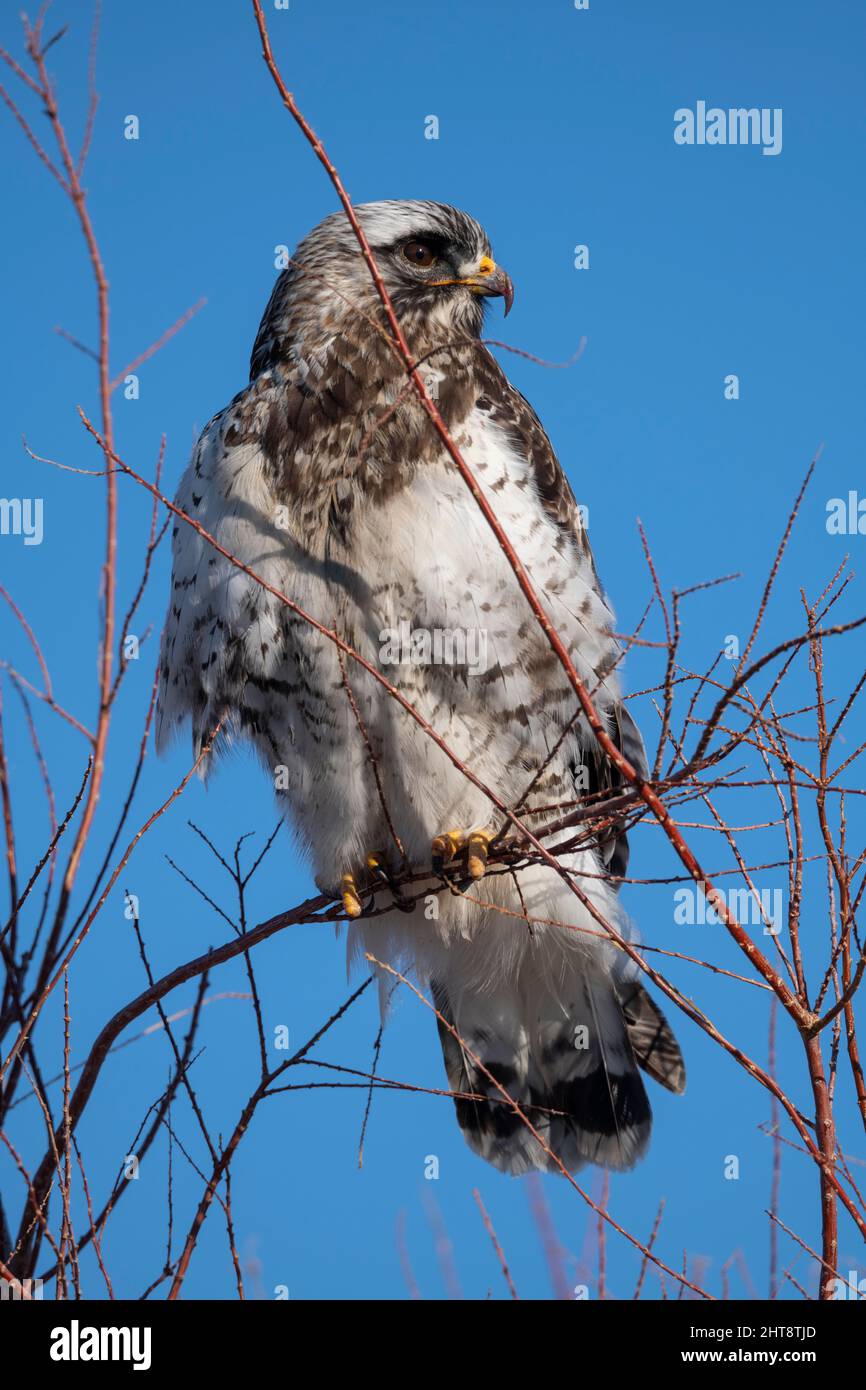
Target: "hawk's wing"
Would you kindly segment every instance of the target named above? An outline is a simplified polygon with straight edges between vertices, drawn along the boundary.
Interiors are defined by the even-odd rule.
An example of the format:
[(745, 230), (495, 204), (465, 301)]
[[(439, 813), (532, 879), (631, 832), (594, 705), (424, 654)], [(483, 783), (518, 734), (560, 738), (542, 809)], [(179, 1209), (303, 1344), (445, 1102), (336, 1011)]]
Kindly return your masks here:
[[(229, 715), (234, 726), (257, 732), (258, 707), (249, 683), (269, 646), (279, 640), (279, 603), (259, 584), (217, 550), (184, 520), (177, 518), (173, 532), (173, 561), (170, 599), (162, 637), (156, 729), (157, 748), (161, 751), (178, 725), (191, 715), (194, 752), (198, 753), (222, 716)], [(237, 395), (203, 430), (178, 489), (175, 505), (204, 528), (230, 555), (242, 558), (257, 574), (279, 587), (276, 565), (286, 553), (287, 537), (280, 528), (263, 449), (276, 403), (287, 395), (266, 374)]]
[[(507, 434), (514, 449), (525, 459), (543, 508), (567, 542), (589, 563), (599, 596), (604, 596), (588, 538), (573, 491), (550, 441), (531, 404), (510, 382), (491, 354), (481, 347), (478, 353), (477, 369), (480, 385), (480, 405), (490, 408), (490, 418)], [(599, 711), (607, 720), (610, 736), (620, 750), (644, 779), (649, 774), (643, 738), (624, 701), (617, 700)], [(612, 794), (623, 784), (620, 774), (596, 743), (586, 754), (589, 773), (589, 791), (594, 800), (601, 800), (603, 795)], [(600, 845), (603, 859), (613, 877), (625, 875), (628, 860), (628, 838), (624, 831)], [(619, 647), (612, 641), (611, 648), (615, 660)]]
[[(603, 595), (589, 542), (571, 486), (532, 406), (509, 381), (489, 353), (480, 351), (478, 367), (482, 382), (483, 406), (492, 406), (491, 418), (506, 431), (513, 446), (526, 460), (544, 510), (590, 565), (599, 595)], [(626, 975), (618, 984), (618, 996), (629, 1041), (638, 1065), (667, 1089), (679, 1094), (685, 1089), (685, 1070), (680, 1048), (665, 1017), (639, 980)], [(619, 698), (598, 710), (606, 719), (612, 740), (644, 780), (649, 775), (644, 740), (624, 701)], [(596, 743), (593, 749), (583, 752), (589, 767), (589, 792), (596, 801), (613, 794), (623, 785), (621, 775)], [(628, 865), (628, 836), (623, 829), (599, 843), (599, 851), (617, 892)]]

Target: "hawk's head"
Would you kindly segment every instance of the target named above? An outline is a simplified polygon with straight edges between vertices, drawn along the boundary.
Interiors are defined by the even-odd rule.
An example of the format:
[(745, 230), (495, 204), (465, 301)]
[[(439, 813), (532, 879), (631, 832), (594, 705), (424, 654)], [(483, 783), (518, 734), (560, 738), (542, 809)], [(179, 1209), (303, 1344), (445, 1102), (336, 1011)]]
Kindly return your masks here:
[[(481, 325), (480, 301), (489, 296), (502, 296), (507, 314), (513, 301), (513, 285), (508, 275), (493, 262), (489, 241), (482, 227), (464, 212), (447, 205), (421, 201), (385, 201), (362, 205), (356, 210), (395, 305), (410, 310), (416, 306), (445, 320), (463, 319), (465, 327)], [(343, 213), (325, 220), (304, 244), (304, 248), (320, 236), (335, 236), (341, 247), (357, 252), (357, 241)], [(361, 270), (369, 278), (369, 271), (362, 263)]]
[[(466, 213), (447, 205), (427, 201), (389, 200), (358, 205), (355, 209), (401, 323), (411, 340), (417, 330), (439, 337), (443, 330), (456, 336), (481, 333), (484, 299), (494, 296), (502, 297), (507, 314), (514, 298), (511, 279), (492, 259), (489, 241), (482, 227)], [(343, 327), (346, 319), (364, 315), (382, 323), (381, 303), (352, 228), (342, 210), (324, 219), (299, 245), (289, 268), (282, 274), (264, 316), (253, 355), (253, 375), (257, 374), (272, 356), (294, 339), (295, 346)]]

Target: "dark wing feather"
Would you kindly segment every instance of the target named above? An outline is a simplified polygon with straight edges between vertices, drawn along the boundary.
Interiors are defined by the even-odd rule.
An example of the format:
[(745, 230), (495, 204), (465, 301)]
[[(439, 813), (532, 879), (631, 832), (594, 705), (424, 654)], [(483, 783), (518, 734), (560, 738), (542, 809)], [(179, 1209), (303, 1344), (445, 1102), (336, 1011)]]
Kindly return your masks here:
[(630, 981), (620, 987), (620, 1003), (630, 1042), (638, 1065), (663, 1086), (676, 1094), (680, 1094), (685, 1090), (686, 1078), (685, 1067), (679, 1046), (665, 1017), (639, 981)]
[(560, 529), (575, 541), (582, 552), (592, 559), (587, 533), (580, 521), (578, 506), (570, 484), (560, 464), (552, 445), (531, 404), (508, 380), (497, 362), (484, 348), (477, 353), (476, 371), (480, 395), (476, 405), (489, 410), (490, 418), (510, 434), (517, 448), (527, 458), (543, 508)]
[[(542, 506), (561, 532), (576, 544), (578, 549), (590, 562), (599, 594), (603, 592), (586, 530), (581, 521), (579, 509), (570, 484), (551, 443), (532, 406), (509, 381), (494, 358), (485, 349), (478, 352), (477, 370), (480, 395), (475, 405), (488, 411), (491, 419), (507, 432), (529, 465)], [(643, 738), (624, 702), (620, 701), (606, 709), (610, 735), (619, 749), (644, 779), (649, 775)], [(622, 786), (622, 779), (609, 759), (596, 746), (589, 757), (589, 792), (599, 799), (602, 793), (612, 794)], [(624, 876), (628, 862), (628, 838), (624, 831), (610, 837), (600, 848), (606, 867), (614, 877)]]
[[(606, 711), (609, 733), (614, 743), (643, 779), (649, 775), (644, 743), (641, 734), (624, 701), (619, 701)], [(586, 755), (589, 771), (589, 792), (596, 802), (614, 795), (624, 787), (623, 779), (614, 765), (596, 744), (593, 748), (592, 756)], [(614, 879), (622, 878), (627, 870), (629, 859), (628, 833), (623, 829), (618, 829), (599, 845), (605, 865)]]

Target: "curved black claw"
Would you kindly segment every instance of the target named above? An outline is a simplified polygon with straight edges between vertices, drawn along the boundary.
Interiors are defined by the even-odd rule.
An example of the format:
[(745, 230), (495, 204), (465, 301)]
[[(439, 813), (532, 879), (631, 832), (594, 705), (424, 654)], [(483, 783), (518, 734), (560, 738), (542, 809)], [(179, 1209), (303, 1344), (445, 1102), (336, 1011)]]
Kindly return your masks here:
[(409, 913), (414, 911), (415, 904), (404, 897), (401, 889), (387, 867), (384, 854), (377, 852), (367, 855), (367, 866), (373, 878), (390, 889), (395, 906), (402, 912)]

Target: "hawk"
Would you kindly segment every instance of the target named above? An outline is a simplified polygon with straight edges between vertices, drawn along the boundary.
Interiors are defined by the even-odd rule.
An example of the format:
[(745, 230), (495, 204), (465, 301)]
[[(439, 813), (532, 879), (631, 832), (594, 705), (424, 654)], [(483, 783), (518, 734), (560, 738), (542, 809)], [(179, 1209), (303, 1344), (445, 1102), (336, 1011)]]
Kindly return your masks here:
[[(388, 692), (322, 634), (180, 520), (174, 529), (171, 595), (162, 641), (157, 742), (189, 717), (196, 754), (221, 718), (258, 751), (320, 890), (341, 897), (350, 928), (350, 955), (366, 950), (382, 962), (408, 962), (431, 991), (458, 1121), (471, 1148), (502, 1171), (633, 1165), (649, 1143), (651, 1112), (640, 1069), (675, 1093), (685, 1088), (683, 1058), (669, 1026), (622, 953), (552, 866), (531, 861), (513, 869), (486, 860), (505, 819)], [(204, 429), (180, 486), (176, 503), (235, 557), (382, 671), (480, 780), (532, 825), (540, 812), (617, 786), (617, 772), (601, 751), (497, 541), (437, 435), (388, 333), (383, 308), (347, 217), (339, 211), (314, 228), (276, 282), (252, 349), (250, 382)], [(645, 773), (644, 744), (619, 690), (621, 651), (574, 495), (538, 417), (480, 340), (484, 309), (493, 296), (509, 307), (514, 292), (479, 223), (459, 209), (428, 201), (379, 201), (356, 208), (410, 348), (450, 432), (505, 529), (617, 745)], [(562, 853), (560, 861), (606, 921), (631, 934), (615, 888), (628, 860), (622, 829)], [(413, 904), (395, 884), (403, 869), (438, 873), (449, 889)], [(367, 888), (390, 881), (394, 905), (379, 916), (362, 916)], [(531, 1121), (535, 1136), (497, 1088), (494, 1078)]]

